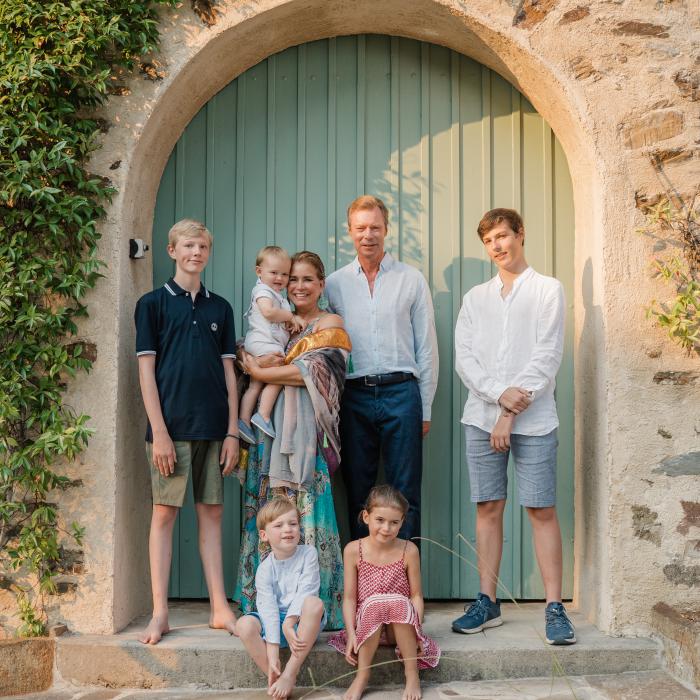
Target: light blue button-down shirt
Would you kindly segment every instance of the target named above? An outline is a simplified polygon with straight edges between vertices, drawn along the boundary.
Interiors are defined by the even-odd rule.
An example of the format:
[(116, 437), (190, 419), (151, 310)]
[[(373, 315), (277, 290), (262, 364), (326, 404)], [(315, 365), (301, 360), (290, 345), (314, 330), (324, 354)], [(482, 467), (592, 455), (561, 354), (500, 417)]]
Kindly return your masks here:
[(438, 352), (432, 301), (428, 284), (423, 276), (417, 269), (393, 259), (389, 253), (384, 254), (371, 294), (368, 281), (357, 258), (328, 277), (326, 285), (326, 292), (332, 309), (344, 319), (346, 329), (352, 341), (352, 373), (348, 373), (348, 378), (401, 371), (413, 373), (418, 379), (422, 404), (423, 421), (429, 421), (438, 378)]

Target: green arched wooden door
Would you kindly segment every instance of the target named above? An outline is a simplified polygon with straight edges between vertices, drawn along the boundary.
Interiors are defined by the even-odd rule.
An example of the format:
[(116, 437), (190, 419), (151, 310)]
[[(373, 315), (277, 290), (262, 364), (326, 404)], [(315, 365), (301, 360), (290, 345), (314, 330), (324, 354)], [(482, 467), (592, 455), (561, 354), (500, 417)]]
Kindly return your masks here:
[[(239, 330), (254, 279), (254, 258), (261, 245), (276, 243), (291, 251), (309, 249), (320, 254), (330, 271), (350, 261), (354, 252), (344, 230), (345, 207), (356, 195), (367, 192), (383, 197), (391, 211), (389, 250), (424, 273), (433, 292), (440, 351), (440, 379), (433, 410), (433, 427), (426, 443), (423, 491), (423, 534), (469, 560), (468, 564), (435, 544), (423, 543), (422, 554), (426, 597), (463, 598), (478, 591), (474, 551), (474, 511), (469, 495), (462, 426), (458, 423), (467, 394), (453, 370), (453, 329), (464, 292), (494, 274), (474, 230), (481, 214), (494, 206), (516, 207), (525, 215), (528, 261), (539, 271), (559, 277), (573, 309), (573, 209), (571, 185), (564, 153), (549, 127), (517, 89), (486, 67), (443, 47), (395, 37), (370, 35), (328, 39), (290, 48), (249, 69), (208, 102), (188, 126), (171, 155), (159, 188), (154, 223), (154, 284), (161, 285), (173, 271), (165, 250), (167, 230), (179, 218), (191, 217), (203, 220), (216, 237), (211, 260), (205, 274), (205, 283), (232, 302)], [(564, 541), (564, 596), (572, 594), (573, 554), (573, 312), (569, 312), (565, 358), (558, 378), (557, 399), (561, 419), (558, 494)], [(512, 506), (507, 512), (502, 579), (515, 598), (542, 598), (543, 592), (524, 512)], [(207, 597), (197, 553), (193, 508), (184, 508), (177, 526), (171, 590), (172, 597)], [(227, 591), (233, 591), (240, 533), (240, 497), (237, 483), (227, 482), (224, 556)], [(511, 479), (510, 502), (515, 502)], [(469, 546), (456, 537), (461, 532)]]

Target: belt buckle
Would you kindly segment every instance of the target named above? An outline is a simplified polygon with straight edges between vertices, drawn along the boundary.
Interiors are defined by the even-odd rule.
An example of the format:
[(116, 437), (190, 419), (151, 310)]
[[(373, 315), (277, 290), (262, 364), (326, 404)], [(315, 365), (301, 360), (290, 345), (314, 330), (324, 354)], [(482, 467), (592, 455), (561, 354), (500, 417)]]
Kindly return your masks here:
[(374, 374), (372, 375), (365, 375), (364, 380), (364, 385), (371, 387), (378, 386), (380, 383), (379, 379), (379, 375)]

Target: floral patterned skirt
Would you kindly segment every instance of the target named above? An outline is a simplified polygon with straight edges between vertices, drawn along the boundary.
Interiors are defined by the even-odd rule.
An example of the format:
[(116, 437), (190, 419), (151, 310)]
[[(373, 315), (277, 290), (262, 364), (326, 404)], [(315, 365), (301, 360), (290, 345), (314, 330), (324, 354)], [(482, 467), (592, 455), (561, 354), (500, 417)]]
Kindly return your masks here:
[(300, 526), (302, 543), (315, 546), (319, 555), (320, 585), (319, 596), (324, 603), (327, 615), (326, 631), (343, 629), (342, 610), (343, 572), (342, 555), (327, 463), (319, 453), (316, 458), (316, 468), (311, 488), (307, 491), (300, 491), (287, 487), (270, 487), (268, 471), (271, 438), (265, 437), (259, 444), (250, 446), (246, 470), (240, 473), (243, 482), (244, 520), (239, 561), (238, 577), (234, 600), (239, 601), (242, 614), (255, 610), (255, 574), (258, 564), (269, 552), (269, 545), (259, 540), (256, 519), (259, 508), (276, 495), (283, 495), (295, 502), (301, 514)]

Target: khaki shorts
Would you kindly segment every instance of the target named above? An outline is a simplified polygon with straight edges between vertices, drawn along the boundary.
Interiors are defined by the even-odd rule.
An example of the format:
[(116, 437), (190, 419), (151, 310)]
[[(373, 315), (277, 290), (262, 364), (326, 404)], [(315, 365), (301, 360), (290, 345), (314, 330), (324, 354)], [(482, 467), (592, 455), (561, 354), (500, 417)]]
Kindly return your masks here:
[(192, 473), (194, 499), (195, 503), (212, 504), (223, 504), (223, 478), (221, 473), (223, 468), (219, 463), (222, 442), (201, 440), (197, 441), (174, 441), (177, 459), (174, 473), (165, 478), (153, 464), (152, 457), (152, 443), (146, 443), (146, 451), (151, 473), (153, 504), (183, 507), (189, 474)]

